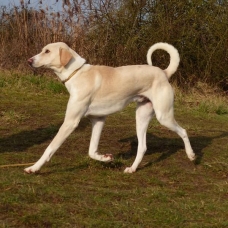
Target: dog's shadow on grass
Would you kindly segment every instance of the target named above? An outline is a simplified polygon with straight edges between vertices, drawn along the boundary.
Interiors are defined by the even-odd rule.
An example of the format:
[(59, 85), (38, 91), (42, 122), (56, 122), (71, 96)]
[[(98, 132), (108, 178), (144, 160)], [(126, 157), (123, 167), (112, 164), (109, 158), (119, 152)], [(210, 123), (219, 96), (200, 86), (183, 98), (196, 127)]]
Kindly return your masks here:
[[(45, 127), (38, 128), (33, 130), (29, 130), (18, 132), (20, 133), (13, 134), (9, 136), (3, 137), (0, 136), (0, 153), (13, 152), (23, 152), (27, 149), (33, 146), (42, 144), (43, 143), (52, 140), (57, 133), (61, 125), (62, 124), (58, 124), (54, 125), (50, 125), (44, 128)], [(80, 123), (77, 129), (77, 131), (83, 131), (90, 123), (90, 122), (87, 118), (83, 118)]]
[[(186, 155), (184, 148), (184, 144), (181, 138), (177, 137), (178, 138), (158, 137), (152, 134), (148, 133), (147, 136), (147, 150), (145, 156), (150, 155), (154, 153), (158, 153), (161, 155), (154, 161), (149, 162), (146, 166), (149, 166), (153, 164), (153, 163), (157, 163), (162, 161), (168, 158), (176, 153), (180, 150), (184, 150), (184, 152), (183, 156), (187, 156)], [(191, 137), (189, 138), (193, 149), (196, 155), (196, 159), (194, 162), (195, 166), (196, 165), (200, 164), (204, 154), (203, 152), (204, 148), (208, 147), (209, 145), (213, 143), (213, 140), (221, 138), (226, 137), (228, 136), (228, 132), (222, 131), (220, 131), (220, 134), (216, 136), (199, 136)], [(136, 156), (138, 143), (136, 135), (135, 137), (131, 137), (119, 140), (119, 142), (126, 143), (130, 143), (131, 147), (131, 149), (130, 150), (126, 152), (122, 152), (116, 155), (117, 158), (120, 158), (126, 160), (131, 159), (131, 158)]]

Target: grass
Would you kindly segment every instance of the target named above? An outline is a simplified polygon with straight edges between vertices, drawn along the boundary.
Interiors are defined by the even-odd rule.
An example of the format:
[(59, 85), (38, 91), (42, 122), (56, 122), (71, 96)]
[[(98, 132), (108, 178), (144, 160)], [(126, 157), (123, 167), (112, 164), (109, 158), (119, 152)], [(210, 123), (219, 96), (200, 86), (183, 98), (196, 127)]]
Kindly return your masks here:
[[(228, 134), (228, 123), (227, 104), (224, 98), (215, 93), (207, 95), (195, 92), (185, 94), (177, 89), (175, 107), (177, 121), (187, 129), (193, 147), (198, 156), (197, 162), (190, 162), (185, 154), (182, 141), (178, 136), (161, 126), (154, 119), (150, 124), (148, 131), (148, 150), (137, 172), (131, 175), (124, 174), (123, 169), (134, 161), (137, 145), (137, 139), (135, 133), (135, 105), (131, 104), (123, 111), (108, 117), (101, 139), (100, 148), (100, 153), (113, 153), (115, 158), (114, 162), (107, 164), (91, 160), (87, 154), (89, 143), (91, 128), (89, 119), (85, 118), (81, 121), (79, 128), (71, 135), (54, 156), (52, 160), (38, 173), (33, 175), (24, 174), (23, 167), (14, 167), (0, 168), (0, 227), (132, 227), (227, 227), (228, 195), (228, 146), (227, 142)], [(0, 165), (34, 162), (40, 157), (58, 130), (63, 121), (68, 95), (62, 84), (50, 78), (36, 76), (4, 73), (0, 73)]]

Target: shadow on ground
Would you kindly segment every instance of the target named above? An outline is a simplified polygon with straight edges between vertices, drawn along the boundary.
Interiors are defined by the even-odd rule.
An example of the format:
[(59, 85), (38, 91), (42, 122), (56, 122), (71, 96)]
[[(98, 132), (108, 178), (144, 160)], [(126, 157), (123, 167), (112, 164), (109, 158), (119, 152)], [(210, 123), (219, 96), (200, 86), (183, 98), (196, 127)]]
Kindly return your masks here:
[[(177, 152), (182, 149), (184, 149), (184, 144), (181, 138), (176, 138), (158, 137), (152, 134), (147, 134), (147, 151), (145, 155), (149, 155), (153, 153), (158, 153), (162, 154), (152, 163), (156, 163), (164, 160), (175, 154)], [(215, 136), (202, 136), (190, 137), (190, 141), (193, 149), (197, 157), (195, 161), (196, 165), (200, 164), (203, 156), (203, 152), (204, 148), (205, 148), (212, 144), (214, 140), (228, 136), (228, 132), (223, 131), (219, 131), (219, 132), (220, 133)], [(136, 136), (132, 137), (126, 138), (125, 139), (121, 139), (120, 142), (126, 142), (130, 143), (131, 147), (131, 149), (130, 150), (126, 152), (122, 152), (117, 155), (117, 157), (121, 157), (122, 159), (126, 159), (126, 160), (136, 156), (137, 148), (138, 145)], [(213, 133), (215, 133), (214, 130)]]
[[(50, 125), (44, 128), (39, 128), (32, 130), (21, 131), (21, 132), (5, 137), (0, 138), (0, 153), (9, 152), (22, 152), (31, 147), (35, 145), (38, 145), (50, 140), (54, 138), (54, 137), (57, 133), (61, 125), (62, 124), (58, 124), (56, 125)], [(80, 131), (84, 130), (90, 123), (89, 119), (84, 118), (86, 119), (82, 119), (77, 130)]]
[[(50, 125), (45, 128), (39, 128), (32, 130), (24, 131), (5, 137), (0, 138), (0, 153), (11, 152), (23, 152), (27, 149), (35, 145), (41, 144), (54, 138), (60, 128), (61, 124), (57, 124), (55, 125)], [(154, 153), (158, 153), (161, 155), (154, 161), (149, 162), (146, 166), (149, 166), (155, 163), (165, 160), (173, 155), (179, 151), (184, 149), (184, 145), (182, 140), (178, 137), (174, 138), (166, 137), (159, 137), (148, 132), (147, 137), (147, 151), (145, 155), (149, 155)], [(195, 163), (196, 165), (200, 164), (203, 156), (203, 150), (212, 144), (214, 140), (228, 136), (228, 132), (222, 131), (216, 131), (211, 132), (206, 132), (212, 136), (198, 136), (190, 137), (190, 141), (193, 149), (197, 156)], [(130, 150), (118, 153), (115, 157), (118, 158), (114, 162), (108, 163), (102, 163), (105, 167), (110, 168), (120, 168), (124, 165), (118, 159), (128, 160), (128, 159), (135, 158), (138, 144), (136, 136), (129, 137), (119, 140), (120, 143), (126, 143), (130, 144)], [(87, 118), (83, 118), (80, 123), (76, 131), (84, 131), (89, 124), (90, 126), (90, 120)]]

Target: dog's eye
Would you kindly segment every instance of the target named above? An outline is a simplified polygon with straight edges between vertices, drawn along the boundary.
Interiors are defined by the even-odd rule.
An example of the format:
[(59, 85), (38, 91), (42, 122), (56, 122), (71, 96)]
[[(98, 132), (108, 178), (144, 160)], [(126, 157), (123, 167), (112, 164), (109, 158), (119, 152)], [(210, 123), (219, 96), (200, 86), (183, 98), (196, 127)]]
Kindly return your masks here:
[(48, 49), (46, 50), (45, 51), (46, 54), (50, 52)]

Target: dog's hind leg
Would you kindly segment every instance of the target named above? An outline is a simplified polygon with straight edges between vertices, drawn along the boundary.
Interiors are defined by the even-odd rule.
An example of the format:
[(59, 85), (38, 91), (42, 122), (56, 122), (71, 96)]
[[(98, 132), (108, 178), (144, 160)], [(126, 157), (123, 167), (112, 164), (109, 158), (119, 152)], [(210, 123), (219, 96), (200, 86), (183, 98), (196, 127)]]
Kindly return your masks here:
[(146, 136), (148, 125), (153, 115), (153, 107), (151, 102), (148, 100), (138, 104), (136, 112), (136, 126), (138, 142), (138, 146), (136, 158), (134, 162), (131, 167), (127, 167), (124, 172), (127, 173), (131, 173), (135, 172), (143, 157), (147, 149), (146, 142)]
[[(192, 149), (188, 136), (186, 130), (179, 126), (177, 122), (175, 120), (172, 115), (174, 114), (167, 113), (163, 114), (159, 113), (161, 114), (156, 114), (158, 121), (164, 126), (175, 132), (181, 137), (183, 141), (185, 146), (185, 150), (188, 157), (191, 161), (195, 160), (195, 154)], [(172, 112), (171, 110), (170, 112)]]
[(105, 117), (93, 117), (91, 118), (92, 126), (92, 134), (89, 149), (89, 156), (93, 159), (101, 161), (108, 162), (113, 160), (113, 158), (112, 154), (100, 155), (98, 152), (98, 146), (101, 134), (105, 121)]
[(163, 91), (160, 87), (160, 92), (157, 92), (156, 97), (157, 99), (153, 101), (154, 108), (156, 115), (157, 119), (160, 123), (160, 124), (177, 133), (182, 139), (184, 143), (187, 156), (192, 162), (195, 158), (195, 154), (192, 149), (186, 130), (179, 126), (175, 119), (174, 119), (173, 98), (173, 92), (170, 86), (167, 86)]

